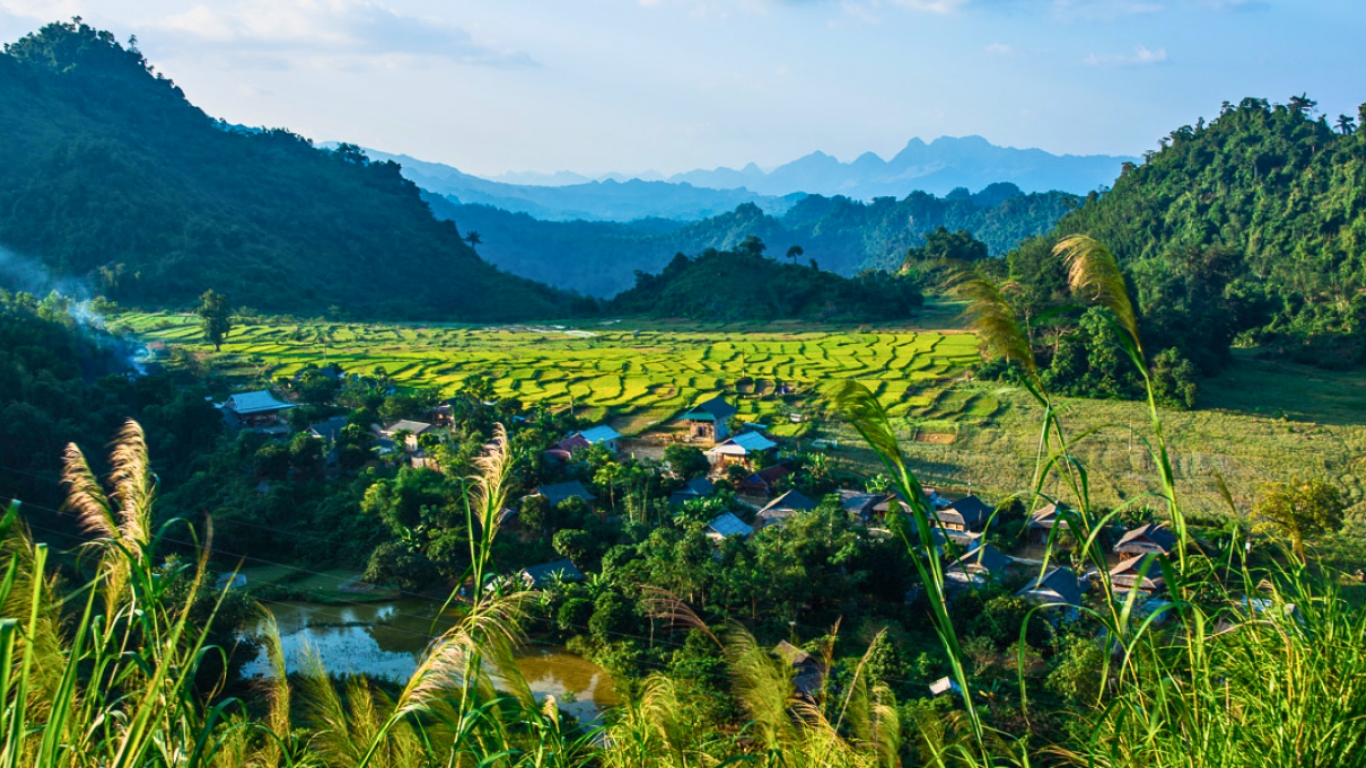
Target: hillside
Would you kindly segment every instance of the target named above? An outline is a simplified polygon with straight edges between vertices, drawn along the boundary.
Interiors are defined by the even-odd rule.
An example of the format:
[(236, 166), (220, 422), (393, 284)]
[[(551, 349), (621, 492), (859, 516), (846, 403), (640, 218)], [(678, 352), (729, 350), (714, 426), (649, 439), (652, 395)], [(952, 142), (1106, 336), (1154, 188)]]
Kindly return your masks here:
[(766, 247), (760, 239), (751, 237), (729, 252), (709, 249), (693, 259), (679, 253), (658, 275), (637, 272), (635, 286), (614, 298), (607, 308), (614, 314), (712, 321), (799, 319), (811, 321), (891, 321), (912, 317), (924, 301), (915, 280), (873, 270), (849, 279), (820, 269), (814, 261), (804, 265), (784, 263), (764, 255)]
[(697, 254), (709, 248), (724, 250), (736, 247), (748, 236), (757, 236), (769, 245), (769, 254), (782, 257), (793, 245), (803, 248), (802, 263), (814, 258), (822, 268), (847, 276), (866, 268), (898, 267), (909, 248), (922, 244), (924, 235), (938, 226), (967, 230), (987, 244), (992, 256), (1004, 255), (1022, 240), (1048, 231), (1058, 219), (1080, 201), (1064, 192), (1024, 194), (1013, 185), (997, 183), (972, 196), (960, 191), (943, 198), (917, 192), (900, 201), (884, 197), (867, 204), (840, 197), (806, 196), (780, 217), (769, 214), (749, 203), (724, 214), (690, 224), (655, 219), (625, 223), (580, 221), (548, 222), (482, 205), (461, 205), (435, 195), (427, 196), (435, 215), (455, 221), (462, 231), (478, 231), (481, 237), (480, 254), (504, 270), (548, 282), (562, 288), (605, 297), (631, 287), (635, 271), (658, 272), (678, 253)]
[(1054, 233), (1010, 255), (1011, 276), (1024, 285), (1035, 310), (1064, 303), (1062, 269), (1046, 252), (1061, 235), (1087, 233), (1107, 245), (1122, 263), (1135, 286), (1151, 350), (1175, 346), (1207, 372), (1222, 367), (1231, 344), (1255, 345), (1322, 366), (1351, 366), (1366, 362), (1366, 131), (1352, 118), (1313, 117), (1314, 102), (1300, 96), (1284, 106), (1249, 98), (1236, 105), (1226, 104), (1215, 121), (1177, 128), (1142, 165), (1129, 165), (1109, 193), (1094, 197), (1060, 221)]
[(58, 277), (88, 278), (93, 289), (126, 304), (145, 306), (185, 306), (208, 287), (226, 293), (235, 304), (272, 312), (465, 320), (494, 320), (565, 315), (571, 298), (553, 289), (502, 273), (476, 256), (450, 223), (434, 219), (413, 185), (391, 163), (374, 163), (350, 146), (327, 152), (284, 130), (251, 131), (229, 128), (192, 105), (178, 87), (151, 68), (136, 49), (122, 47), (111, 35), (82, 24), (59, 24), (9, 45), (0, 59), (0, 138), (5, 160), (0, 165), (0, 245), (37, 260)]

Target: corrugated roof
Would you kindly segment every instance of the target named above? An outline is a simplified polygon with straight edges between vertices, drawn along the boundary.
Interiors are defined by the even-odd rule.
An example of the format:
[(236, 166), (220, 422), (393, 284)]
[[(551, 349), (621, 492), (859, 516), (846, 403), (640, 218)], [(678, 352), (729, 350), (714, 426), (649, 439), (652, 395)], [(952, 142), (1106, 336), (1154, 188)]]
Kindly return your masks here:
[(693, 406), (682, 418), (697, 421), (723, 421), (735, 415), (737, 411), (735, 407), (731, 405), (721, 396), (717, 396)]
[(224, 407), (240, 415), (297, 407), (293, 404), (279, 400), (270, 391), (262, 390), (235, 394), (228, 398)]
[(605, 425), (599, 425), (577, 433), (590, 444), (596, 444), (620, 439), (622, 436), (609, 426)]
[(406, 431), (415, 435), (421, 434), (428, 430), (432, 429), (434, 425), (428, 423), (409, 420), (399, 420), (384, 428), (384, 432), (390, 435), (392, 435), (400, 431)]
[(1141, 551), (1150, 551), (1156, 548), (1167, 554), (1178, 545), (1176, 535), (1163, 525), (1154, 523), (1148, 523), (1132, 530), (1125, 534), (1115, 546), (1117, 552), (1126, 550)]
[(746, 432), (730, 438), (714, 447), (710, 452), (727, 453), (741, 453), (760, 452), (774, 448), (777, 444), (760, 433), (754, 432)]
[(708, 525), (709, 531), (723, 538), (734, 536), (750, 536), (754, 531), (753, 527), (745, 523), (732, 513), (726, 512), (712, 520)]
[(541, 485), (536, 490), (540, 495), (545, 497), (551, 506), (557, 506), (570, 498), (577, 497), (589, 502), (595, 498), (583, 485), (580, 481), (575, 480), (561, 483)]

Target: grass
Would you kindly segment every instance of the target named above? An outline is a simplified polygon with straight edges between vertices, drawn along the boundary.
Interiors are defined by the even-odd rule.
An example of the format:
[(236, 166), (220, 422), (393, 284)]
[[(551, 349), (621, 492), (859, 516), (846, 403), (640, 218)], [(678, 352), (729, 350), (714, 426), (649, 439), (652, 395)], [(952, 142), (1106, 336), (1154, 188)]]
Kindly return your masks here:
[[(908, 390), (912, 383), (945, 388), (976, 359), (975, 343), (953, 331), (886, 330), (852, 333), (838, 330), (798, 332), (780, 324), (765, 327), (676, 329), (594, 324), (578, 328), (297, 324), (245, 324), (234, 329), (213, 361), (214, 370), (241, 386), (291, 376), (308, 363), (335, 362), (350, 372), (370, 373), (379, 367), (403, 387), (435, 387), (451, 393), (471, 376), (493, 375), (498, 395), (553, 407), (574, 407), (578, 416), (606, 419), (621, 432), (632, 435), (665, 421), (709, 393), (733, 390), (742, 378), (752, 395), (739, 399), (740, 418), (769, 423), (783, 433), (797, 433), (797, 425), (787, 424), (787, 410), (808, 405), (816, 387), (832, 377), (853, 377), (884, 385), (887, 406), (908, 413), (923, 407)], [(120, 316), (114, 323), (148, 340), (184, 345), (206, 354), (194, 316), (145, 314)], [(956, 407), (970, 405), (964, 400), (951, 400), (934, 412), (935, 418), (957, 418)], [(979, 419), (995, 408), (974, 403), (960, 415)], [(780, 384), (796, 390), (792, 396), (773, 396)]]

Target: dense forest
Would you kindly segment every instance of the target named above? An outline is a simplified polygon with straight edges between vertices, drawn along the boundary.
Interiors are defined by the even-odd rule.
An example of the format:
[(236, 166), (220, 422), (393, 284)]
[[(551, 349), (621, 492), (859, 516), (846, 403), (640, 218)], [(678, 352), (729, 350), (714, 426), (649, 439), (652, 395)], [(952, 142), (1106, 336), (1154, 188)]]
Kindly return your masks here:
[(1061, 237), (1088, 234), (1110, 247), (1126, 272), (1150, 350), (1165, 350), (1163, 365), (1169, 370), (1192, 366), (1208, 375), (1228, 364), (1232, 346), (1251, 346), (1323, 367), (1351, 367), (1366, 362), (1366, 136), (1356, 117), (1315, 115), (1315, 103), (1302, 95), (1283, 105), (1249, 97), (1236, 105), (1226, 103), (1215, 120), (1177, 129), (1140, 165), (1128, 164), (1111, 191), (1091, 196), (1048, 235), (1028, 241), (1007, 257), (1017, 311), (1029, 321), (1039, 353), (1048, 361), (1061, 392), (1126, 396), (1137, 392), (1137, 381), (1109, 350), (1109, 332), (1094, 314), (1050, 314), (1071, 304), (1064, 265), (1051, 251)]
[(77, 22), (51, 25), (8, 46), (0, 57), (0, 141), (5, 147), (5, 162), (0, 165), (0, 245), (44, 263), (58, 277), (89, 278), (93, 290), (127, 305), (185, 306), (208, 287), (225, 292), (238, 304), (266, 311), (331, 315), (491, 320), (568, 315), (572, 297), (502, 272), (479, 259), (450, 222), (437, 221), (395, 164), (372, 162), (352, 146), (325, 152), (286, 130), (242, 130), (214, 120), (192, 105), (172, 82), (155, 72), (134, 46), (123, 47), (109, 34)]
[(1012, 184), (993, 184), (974, 194), (960, 189), (942, 198), (917, 191), (900, 201), (887, 197), (864, 203), (844, 197), (805, 196), (781, 216), (769, 215), (752, 203), (739, 206), (733, 212), (690, 223), (651, 218), (629, 223), (579, 221), (548, 222), (486, 206), (457, 204), (437, 195), (427, 195), (435, 215), (455, 221), (463, 231), (478, 231), (483, 241), (479, 253), (503, 270), (545, 281), (557, 287), (605, 297), (630, 287), (634, 271), (657, 272), (677, 253), (697, 254), (709, 248), (724, 250), (735, 248), (748, 236), (760, 237), (777, 254), (797, 245), (825, 269), (848, 276), (869, 268), (899, 267), (908, 249), (922, 244), (925, 236), (939, 226), (970, 231), (995, 256), (1003, 255), (1025, 239), (1048, 232), (1081, 199), (1062, 192), (1024, 194)]
[(635, 287), (619, 295), (605, 306), (610, 313), (708, 321), (798, 319), (817, 321), (889, 321), (910, 318), (924, 301), (917, 280), (879, 270), (865, 271), (849, 279), (822, 269), (814, 258), (800, 265), (798, 248), (789, 249), (790, 264), (764, 255), (767, 245), (752, 235), (730, 251), (707, 250), (693, 259), (680, 252), (657, 276), (637, 271)]

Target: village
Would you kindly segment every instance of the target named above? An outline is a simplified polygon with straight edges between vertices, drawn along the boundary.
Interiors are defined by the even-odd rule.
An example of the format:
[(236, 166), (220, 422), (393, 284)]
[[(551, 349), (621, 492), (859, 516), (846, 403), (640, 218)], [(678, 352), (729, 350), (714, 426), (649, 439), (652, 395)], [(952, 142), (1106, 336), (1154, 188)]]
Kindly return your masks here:
[[(339, 451), (350, 443), (367, 446), (366, 466), (442, 473), (458, 452), (452, 444), (473, 412), (506, 419), (511, 435), (534, 432), (532, 421), (561, 425), (533, 455), (534, 481), (508, 500), (500, 519), (502, 532), (531, 541), (555, 536), (557, 530), (545, 520), (593, 517), (603, 520), (659, 520), (658, 514), (696, 518), (717, 559), (728, 540), (746, 540), (815, 512), (822, 504), (836, 506), (849, 521), (875, 539), (895, 536), (897, 514), (916, 545), (920, 543), (906, 499), (892, 491), (885, 477), (859, 477), (829, 472), (830, 455), (839, 450), (831, 441), (807, 440), (803, 451), (791, 440), (773, 436), (765, 425), (738, 420), (734, 394), (710, 393), (649, 434), (626, 437), (605, 423), (577, 423), (563, 410), (556, 423), (511, 404), (482, 399), (478, 390), (442, 399), (418, 398), (407, 415), (361, 426), (351, 413), (305, 424), (290, 415), (307, 380), (348, 381), (339, 367), (308, 368), (275, 389), (235, 393), (217, 406), (232, 429), (254, 431), (282, 441), (301, 433), (325, 447), (329, 472), (341, 472)], [(1163, 561), (1175, 556), (1178, 538), (1164, 524), (1153, 521), (1093, 531), (1084, 517), (1065, 504), (1025, 499), (984, 499), (969, 491), (926, 487), (922, 507), (930, 513), (932, 549), (940, 559), (946, 596), (951, 602), (966, 592), (1005, 591), (1045, 609), (1052, 623), (1075, 621), (1091, 595), (1109, 593), (1120, 603), (1133, 593), (1136, 615), (1152, 615), (1166, 606)], [(594, 545), (564, 545), (555, 538), (556, 559), (523, 563), (509, 576), (530, 590), (558, 587), (589, 579), (602, 554)], [(785, 641), (775, 651), (798, 668), (798, 681), (819, 671), (812, 656)], [(1074, 530), (1104, 542), (1105, 570), (1076, 554)], [(631, 475), (616, 462), (626, 463), (648, 480), (636, 492), (609, 477)], [(914, 585), (902, 595), (907, 606), (924, 599), (923, 589)], [(947, 676), (930, 686), (936, 696), (950, 689)], [(364, 383), (392, 398), (393, 388), (372, 380)], [(258, 492), (267, 493), (270, 484), (263, 478)]]

